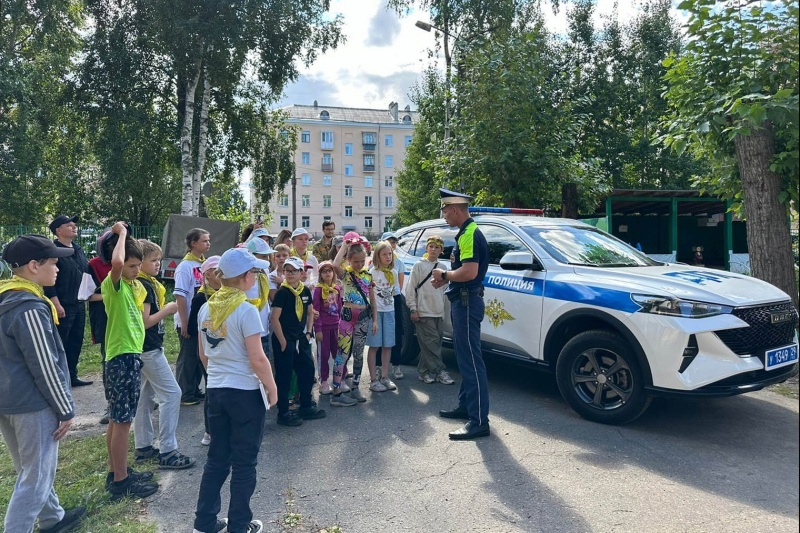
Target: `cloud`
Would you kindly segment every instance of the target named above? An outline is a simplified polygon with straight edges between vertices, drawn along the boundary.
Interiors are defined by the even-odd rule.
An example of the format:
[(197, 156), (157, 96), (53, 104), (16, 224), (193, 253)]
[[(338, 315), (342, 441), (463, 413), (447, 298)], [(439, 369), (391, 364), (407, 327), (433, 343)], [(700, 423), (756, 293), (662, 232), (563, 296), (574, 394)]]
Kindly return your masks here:
[(370, 21), (368, 33), (365, 43), (366, 46), (386, 47), (392, 44), (399, 35), (401, 30), (400, 22), (396, 13), (386, 8), (379, 5), (378, 9)]
[(314, 74), (308, 74), (304, 75), (300, 75), (297, 81), (287, 86), (285, 90), (282, 98), (276, 107), (285, 107), (295, 104), (312, 105), (315, 99), (321, 104), (332, 106), (344, 106), (345, 102), (338, 99), (337, 95), (338, 91), (338, 86), (335, 82), (337, 78), (335, 76), (325, 77)]

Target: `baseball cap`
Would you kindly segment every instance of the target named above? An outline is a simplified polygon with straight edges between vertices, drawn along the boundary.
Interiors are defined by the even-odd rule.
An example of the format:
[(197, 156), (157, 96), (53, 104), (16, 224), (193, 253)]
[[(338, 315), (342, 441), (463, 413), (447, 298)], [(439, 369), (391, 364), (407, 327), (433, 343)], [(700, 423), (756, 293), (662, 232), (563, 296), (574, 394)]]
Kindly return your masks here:
[(220, 255), (215, 255), (207, 258), (202, 264), (200, 268), (200, 273), (204, 274), (209, 270), (213, 269), (218, 267), (220, 260)]
[(353, 239), (358, 239), (360, 241), (361, 237), (357, 232), (353, 231), (348, 231), (350, 232), (345, 233), (344, 238), (345, 241), (349, 241)]
[(266, 237), (272, 240), (272, 239), (267, 229), (263, 228), (257, 228), (251, 233), (249, 238), (248, 241), (249, 241), (258, 237)]
[(380, 240), (383, 241), (391, 239), (398, 240), (397, 235), (393, 232), (388, 231), (383, 233)]
[(295, 270), (302, 271), (305, 269), (305, 264), (303, 260), (297, 257), (292, 256), (286, 259), (284, 265), (284, 269), (288, 265), (295, 269)]
[(57, 247), (54, 242), (44, 236), (31, 234), (21, 236), (8, 243), (3, 251), (2, 257), (13, 269), (35, 260), (66, 257), (74, 254), (74, 248)]
[(51, 232), (55, 233), (56, 229), (61, 226), (70, 222), (77, 222), (79, 219), (78, 215), (70, 217), (65, 215), (59, 215), (50, 223), (49, 228)]
[(335, 273), (335, 270), (331, 261), (327, 260), (322, 262), (321, 262), (318, 267), (318, 272), (321, 273), (325, 269), (330, 269), (334, 271)]
[(239, 276), (254, 268), (263, 269), (268, 269), (271, 264), (267, 261), (258, 259), (254, 256), (245, 248), (233, 248), (224, 252), (219, 260), (218, 267), (222, 272), (223, 278), (228, 279)]
[(263, 239), (259, 238), (254, 238), (246, 243), (246, 248), (250, 253), (255, 254), (260, 254), (264, 255), (271, 254), (275, 253), (275, 250), (270, 247)]
[(291, 235), (291, 239), (293, 239), (300, 235), (309, 235), (308, 231), (304, 228), (300, 227), (302, 228), (297, 228), (293, 231)]

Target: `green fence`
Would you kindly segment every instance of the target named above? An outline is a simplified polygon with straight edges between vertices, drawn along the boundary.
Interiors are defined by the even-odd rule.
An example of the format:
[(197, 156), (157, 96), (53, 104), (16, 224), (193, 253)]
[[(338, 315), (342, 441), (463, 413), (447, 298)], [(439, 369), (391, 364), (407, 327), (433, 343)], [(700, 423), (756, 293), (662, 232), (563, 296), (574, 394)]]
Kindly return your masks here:
[[(50, 238), (55, 238), (46, 225), (16, 225), (12, 226), (0, 226), (0, 248), (18, 236), (26, 234), (37, 234), (46, 236)], [(79, 228), (79, 234), (76, 241), (83, 249), (88, 254), (95, 250), (97, 236), (109, 228), (106, 226), (102, 227), (86, 226), (81, 225)], [(163, 226), (131, 226), (132, 231), (134, 238), (146, 238), (161, 245)]]

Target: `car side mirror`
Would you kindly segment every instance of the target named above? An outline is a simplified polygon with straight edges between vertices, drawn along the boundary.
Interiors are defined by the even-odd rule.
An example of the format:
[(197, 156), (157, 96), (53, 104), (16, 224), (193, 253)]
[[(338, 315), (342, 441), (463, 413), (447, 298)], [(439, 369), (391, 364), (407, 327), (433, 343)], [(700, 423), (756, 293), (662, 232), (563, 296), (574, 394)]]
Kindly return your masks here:
[(527, 270), (540, 271), (544, 270), (542, 265), (536, 257), (532, 253), (526, 252), (508, 252), (500, 259), (500, 267), (505, 270), (511, 270), (516, 271)]

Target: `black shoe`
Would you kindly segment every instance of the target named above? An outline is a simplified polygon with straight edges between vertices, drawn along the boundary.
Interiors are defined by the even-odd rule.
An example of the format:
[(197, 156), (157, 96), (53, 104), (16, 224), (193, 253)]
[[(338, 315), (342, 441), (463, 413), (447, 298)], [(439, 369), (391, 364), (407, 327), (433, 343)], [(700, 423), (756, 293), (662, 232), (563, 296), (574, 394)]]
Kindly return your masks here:
[(71, 379), (71, 387), (79, 387), (91, 385), (93, 384), (93, 381), (89, 380), (82, 380), (76, 377)]
[(299, 408), (297, 412), (299, 417), (303, 420), (313, 420), (318, 419), (325, 418), (327, 411), (318, 409), (316, 405), (311, 405), (313, 406)]
[(86, 516), (86, 508), (81, 506), (66, 511), (64, 517), (56, 524), (53, 527), (45, 529), (41, 528), (39, 529), (40, 533), (64, 533), (72, 530), (77, 527)]
[(300, 426), (302, 423), (302, 421), (298, 415), (293, 412), (282, 415), (278, 415), (277, 419), (277, 423), (284, 426), (293, 427)]
[(158, 461), (160, 452), (159, 448), (156, 448), (152, 446), (150, 446), (143, 448), (137, 448), (135, 451), (135, 461), (138, 463), (142, 463), (148, 461)]
[(449, 438), (452, 440), (468, 440), (482, 437), (490, 436), (490, 428), (488, 422), (482, 425), (475, 425), (471, 422), (467, 422), (463, 427), (455, 431), (449, 433)]
[(107, 410), (106, 412), (99, 420), (99, 424), (104, 425), (110, 424), (109, 423), (109, 414)]
[(132, 477), (128, 476), (122, 482), (113, 482), (108, 491), (111, 495), (111, 500), (116, 501), (129, 496), (137, 498), (145, 498), (155, 493), (158, 489), (158, 485), (156, 482), (134, 481)]
[(181, 405), (183, 406), (187, 406), (196, 405), (202, 402), (203, 401), (202, 399), (195, 396), (186, 396), (181, 399)]
[[(140, 472), (133, 470), (131, 467), (127, 467), (128, 476), (136, 482), (148, 481), (153, 478), (153, 473), (148, 471), (144, 471)], [(113, 482), (114, 478), (113, 472), (108, 472), (107, 475), (105, 485), (105, 489), (109, 491)]]
[(467, 410), (463, 406), (459, 406), (449, 410), (440, 410), (438, 415), (444, 418), (455, 419), (460, 419), (469, 420), (469, 416)]

